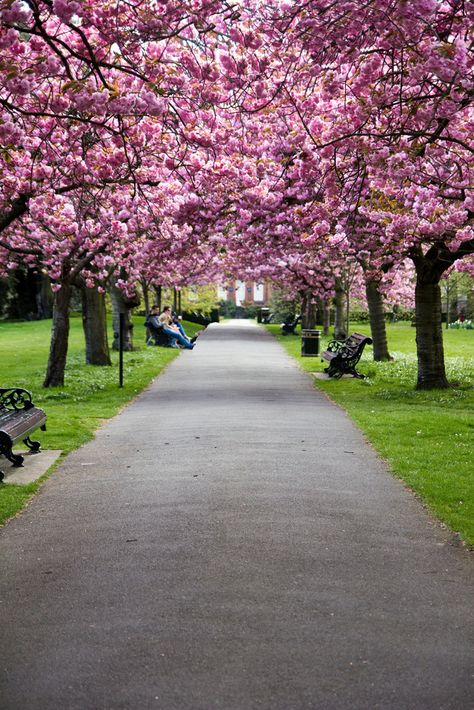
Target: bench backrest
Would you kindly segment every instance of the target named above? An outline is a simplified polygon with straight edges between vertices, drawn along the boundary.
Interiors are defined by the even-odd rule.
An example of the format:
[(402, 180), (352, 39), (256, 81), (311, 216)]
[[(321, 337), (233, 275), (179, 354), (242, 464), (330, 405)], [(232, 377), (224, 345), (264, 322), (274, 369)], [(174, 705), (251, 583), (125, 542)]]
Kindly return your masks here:
[(368, 336), (358, 333), (352, 333), (343, 344), (348, 348), (358, 350), (361, 346), (365, 346), (367, 344), (372, 344), (372, 339)]
[(11, 388), (0, 388), (0, 408), (8, 410), (25, 410), (33, 407), (32, 396), (30, 392), (22, 388), (9, 387)]
[(301, 315), (297, 315), (292, 321), (290, 318), (286, 319), (283, 325), (290, 327), (296, 327), (301, 319)]

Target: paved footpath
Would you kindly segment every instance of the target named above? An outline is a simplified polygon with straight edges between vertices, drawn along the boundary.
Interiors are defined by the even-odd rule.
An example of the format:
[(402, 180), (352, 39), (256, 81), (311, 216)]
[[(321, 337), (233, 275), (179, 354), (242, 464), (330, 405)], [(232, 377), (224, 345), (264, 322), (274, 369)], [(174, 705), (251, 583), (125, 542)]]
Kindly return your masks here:
[(0, 709), (5, 710), (107, 710), (156, 708), (160, 710), (447, 709), (474, 709), (474, 559), (431, 521), (417, 501), (389, 473), (345, 415), (325, 398), (264, 330), (243, 321), (209, 327), (193, 352), (184, 352), (146, 392), (100, 430), (95, 440), (67, 457), (26, 511), (0, 531)]

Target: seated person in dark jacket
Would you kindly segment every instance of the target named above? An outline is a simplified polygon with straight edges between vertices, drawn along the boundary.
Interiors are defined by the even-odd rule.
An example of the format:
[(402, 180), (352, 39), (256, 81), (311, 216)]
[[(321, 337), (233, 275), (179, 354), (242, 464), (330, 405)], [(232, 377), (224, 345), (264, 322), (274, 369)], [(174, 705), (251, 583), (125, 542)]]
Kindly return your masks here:
[[(178, 343), (182, 348), (190, 349), (194, 349), (194, 342), (181, 333), (179, 329), (172, 323), (171, 318), (159, 316), (159, 307), (153, 306), (145, 323), (146, 327), (151, 331), (156, 344), (160, 344), (167, 345), (171, 347), (178, 347)], [(171, 317), (171, 310), (168, 306), (169, 310)], [(163, 342), (166, 338), (168, 342)]]
[(159, 317), (160, 323), (161, 323), (172, 330), (180, 333), (188, 342), (194, 343), (197, 338), (197, 334), (191, 338), (188, 337), (180, 320), (180, 317), (173, 313), (170, 306), (165, 306), (162, 312)]
[(164, 331), (163, 326), (159, 320), (159, 308), (153, 307), (147, 317), (144, 324), (150, 336), (147, 341), (147, 345), (157, 345), (167, 347), (172, 347), (172, 342), (168, 335)]

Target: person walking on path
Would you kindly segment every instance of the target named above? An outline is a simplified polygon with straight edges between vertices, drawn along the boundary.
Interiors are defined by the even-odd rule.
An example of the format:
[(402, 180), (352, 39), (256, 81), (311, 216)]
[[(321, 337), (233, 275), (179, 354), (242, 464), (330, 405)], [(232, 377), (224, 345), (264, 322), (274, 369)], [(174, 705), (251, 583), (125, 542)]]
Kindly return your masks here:
[(464, 710), (473, 707), (473, 558), (428, 516), (414, 497), (391, 475), (344, 412), (330, 402), (263, 328), (242, 321), (210, 325), (193, 357), (177, 357), (154, 383), (96, 434), (95, 439), (69, 455), (53, 473), (26, 511), (0, 530), (0, 705), (3, 710), (161, 709), (165, 710)]

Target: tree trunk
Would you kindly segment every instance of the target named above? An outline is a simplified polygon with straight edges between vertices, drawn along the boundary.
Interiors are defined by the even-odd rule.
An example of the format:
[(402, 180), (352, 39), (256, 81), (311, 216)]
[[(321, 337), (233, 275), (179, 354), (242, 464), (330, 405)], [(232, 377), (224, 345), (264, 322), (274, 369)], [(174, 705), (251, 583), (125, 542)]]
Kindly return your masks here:
[(373, 281), (366, 281), (366, 294), (370, 321), (371, 335), (373, 342), (373, 359), (376, 361), (387, 361), (391, 359), (388, 349), (385, 318), (384, 316), (383, 301), (380, 291), (380, 282), (371, 280)]
[(323, 299), (323, 335), (328, 337), (330, 329), (330, 304), (328, 299)]
[(110, 355), (108, 342), (105, 301), (105, 296), (94, 289), (88, 288), (84, 286), (82, 290), (83, 327), (86, 347), (86, 363), (91, 365), (106, 366), (111, 365)]
[(314, 329), (317, 322), (316, 318), (317, 314), (317, 308), (312, 294), (309, 292), (305, 296), (302, 303), (302, 327), (306, 329)]
[(70, 283), (66, 282), (61, 285), (61, 289), (54, 294), (53, 317), (50, 350), (45, 380), (42, 387), (63, 386), (68, 347), (69, 325), (69, 307), (71, 298), (72, 288)]
[(154, 287), (155, 295), (155, 303), (158, 307), (161, 312), (162, 308), (162, 287), (160, 286), (156, 286)]
[(116, 352), (119, 348), (120, 320), (120, 314), (124, 314), (123, 349), (126, 351), (133, 351), (133, 324), (131, 320), (131, 311), (128, 306), (122, 290), (112, 285), (110, 292), (112, 307), (113, 331), (114, 337), (112, 347)]
[(145, 313), (148, 314), (150, 310), (150, 294), (149, 287), (147, 283), (146, 279), (142, 279), (141, 282), (143, 296), (145, 309)]
[(38, 319), (47, 319), (52, 317), (53, 307), (53, 294), (51, 290), (51, 285), (48, 277), (43, 274), (38, 274), (37, 279), (37, 292), (36, 296), (37, 314)]
[(316, 308), (315, 323), (318, 325), (322, 324), (324, 320), (323, 305), (323, 300), (319, 297), (317, 297), (316, 305), (315, 308)]
[(449, 387), (445, 369), (442, 330), (441, 307), (441, 296), (439, 281), (433, 284), (431, 279), (425, 281), (420, 273), (418, 273), (415, 293), (416, 311), (416, 335), (418, 366), (418, 376), (416, 388), (426, 390), (439, 388), (444, 389)]
[(450, 283), (446, 282), (446, 329), (449, 329), (450, 321), (450, 291), (449, 284)]
[(336, 281), (335, 290), (335, 306), (336, 310), (335, 317), (334, 336), (336, 340), (344, 340), (348, 337), (345, 328), (345, 307), (344, 290), (337, 279)]
[(7, 317), (12, 319), (29, 320), (36, 320), (38, 317), (37, 296), (39, 275), (29, 268), (18, 267), (12, 272), (10, 277), (11, 289), (11, 295), (8, 300)]
[(303, 328), (307, 328), (306, 321), (306, 317), (308, 297), (308, 293), (303, 291), (301, 293), (300, 291), (301, 299), (301, 306), (300, 310), (301, 320), (301, 327)]

